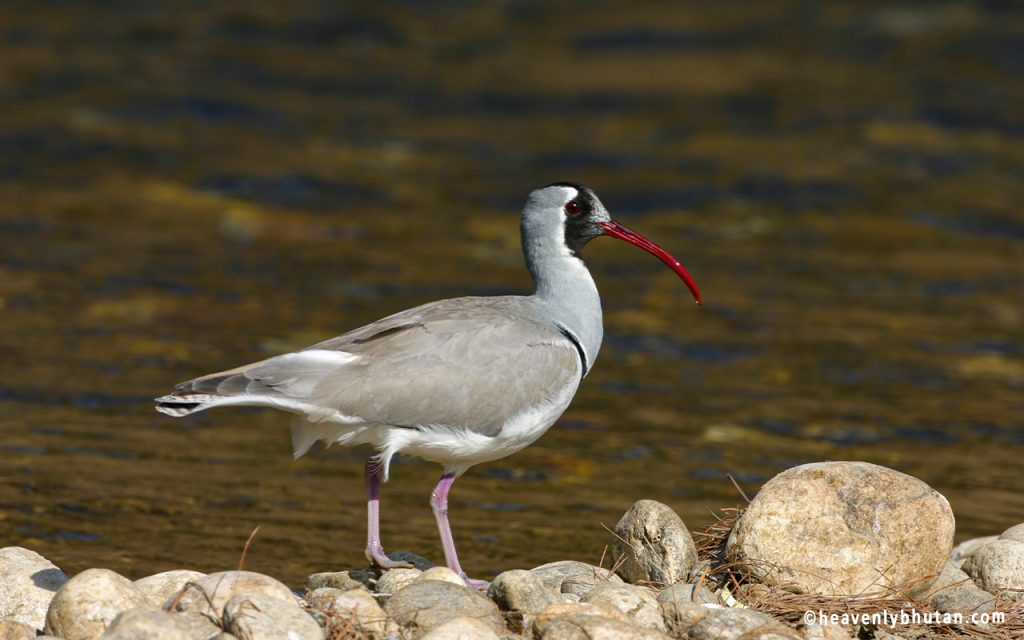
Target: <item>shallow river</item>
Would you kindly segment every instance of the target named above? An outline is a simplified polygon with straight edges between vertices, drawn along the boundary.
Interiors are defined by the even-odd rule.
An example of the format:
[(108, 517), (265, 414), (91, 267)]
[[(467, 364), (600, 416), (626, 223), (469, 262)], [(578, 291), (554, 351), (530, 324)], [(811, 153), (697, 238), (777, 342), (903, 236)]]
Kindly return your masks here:
[[(769, 0), (756, 3), (454, 2), (433, 3), (277, 3), (53, 2), (10, 2), (0, 20), (0, 540), (38, 550), (69, 572), (104, 565), (134, 578), (179, 566), (209, 571), (235, 567), (247, 536), (259, 526), (245, 565), (297, 584), (310, 572), (361, 566), (364, 537), (362, 452), (323, 448), (293, 462), (285, 414), (227, 408), (176, 421), (153, 412), (151, 400), (180, 380), (298, 348), (415, 304), (443, 297), (528, 292), (519, 250), (518, 212), (530, 189), (561, 179), (587, 182), (619, 220), (675, 252), (697, 280), (707, 304), (697, 309), (680, 281), (652, 257), (623, 243), (599, 238), (584, 253), (603, 294), (607, 337), (599, 359), (567, 413), (540, 442), (511, 458), (474, 468), (453, 487), (451, 516), (465, 567), (480, 576), (565, 558), (597, 562), (621, 513), (639, 497), (667, 502), (696, 530), (743, 500), (726, 473), (751, 495), (771, 476), (798, 463), (831, 459), (863, 459), (917, 475), (950, 498), (961, 538), (998, 532), (1024, 519), (1024, 72), (1024, 10), (1015, 2), (828, 3)], [(427, 499), (440, 467), (400, 461), (383, 493), (385, 546), (442, 559)]]

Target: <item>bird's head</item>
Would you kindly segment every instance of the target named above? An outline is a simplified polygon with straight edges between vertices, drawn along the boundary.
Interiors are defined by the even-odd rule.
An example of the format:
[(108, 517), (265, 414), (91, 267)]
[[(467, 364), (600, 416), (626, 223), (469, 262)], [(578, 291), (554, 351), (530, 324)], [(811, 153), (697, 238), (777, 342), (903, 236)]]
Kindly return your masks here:
[(523, 212), (522, 221), (523, 237), (554, 239), (556, 245), (567, 254), (578, 257), (584, 245), (594, 238), (605, 235), (623, 240), (643, 249), (660, 259), (680, 277), (691, 291), (697, 303), (701, 305), (701, 297), (694, 281), (677, 259), (653, 242), (613, 220), (607, 210), (592, 190), (582, 185), (568, 182), (557, 182), (531, 192)]

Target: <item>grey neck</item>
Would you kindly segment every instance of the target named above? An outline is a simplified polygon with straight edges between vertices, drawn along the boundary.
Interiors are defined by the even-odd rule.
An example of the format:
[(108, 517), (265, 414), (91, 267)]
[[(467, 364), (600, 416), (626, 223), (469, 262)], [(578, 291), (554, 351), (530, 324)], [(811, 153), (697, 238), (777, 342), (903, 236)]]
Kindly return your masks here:
[(552, 320), (563, 331), (571, 335), (585, 354), (585, 366), (588, 370), (596, 360), (603, 338), (603, 322), (600, 298), (592, 276), (581, 259), (572, 254), (561, 240), (548, 237), (530, 238), (524, 233), (523, 250), (526, 263), (535, 284), (534, 298), (543, 304)]

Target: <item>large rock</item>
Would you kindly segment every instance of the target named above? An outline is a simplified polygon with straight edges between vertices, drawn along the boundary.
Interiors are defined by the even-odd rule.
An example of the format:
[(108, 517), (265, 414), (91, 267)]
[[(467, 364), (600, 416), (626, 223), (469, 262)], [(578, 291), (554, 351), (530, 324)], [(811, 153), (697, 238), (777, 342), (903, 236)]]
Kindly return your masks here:
[(285, 601), (294, 601), (295, 597), (289, 588), (279, 581), (263, 574), (247, 571), (225, 571), (207, 575), (188, 587), (178, 600), (177, 611), (196, 611), (216, 619), (221, 618), (225, 604), (237, 595), (255, 593), (262, 594)]
[(535, 568), (530, 571), (538, 576), (544, 584), (561, 594), (568, 594), (577, 598), (581, 597), (597, 584), (610, 583), (623, 584), (623, 580), (607, 569), (572, 560), (552, 562)]
[[(315, 590), (306, 595), (306, 599), (314, 609), (322, 611), (328, 616), (339, 616), (349, 621), (359, 630), (373, 637), (384, 637), (388, 632), (387, 617), (383, 609), (371, 593), (365, 587), (360, 587), (344, 591), (332, 588), (323, 588)], [(328, 621), (328, 630), (332, 625)]]
[(636, 625), (599, 616), (577, 614), (552, 618), (535, 629), (535, 637), (539, 640), (670, 640), (670, 636), (658, 631), (644, 628)]
[[(100, 636), (100, 640), (143, 640), (151, 638), (158, 638), (162, 640), (195, 640), (196, 636), (192, 635), (187, 625), (180, 618), (182, 614), (174, 614), (159, 609), (143, 608), (137, 608), (120, 613), (111, 623), (104, 633)], [(216, 634), (211, 634), (204, 637), (208, 638)]]
[(626, 582), (633, 584), (641, 583), (669, 585), (686, 579), (697, 561), (697, 552), (691, 535), (680, 517), (668, 506), (652, 500), (639, 500), (626, 512), (615, 527), (612, 543), (614, 565), (618, 567), (616, 571)]
[(1024, 544), (1011, 539), (997, 539), (975, 551), (963, 564), (962, 569), (980, 587), (986, 591), (1013, 601), (1022, 601), (1024, 595), (1024, 569)]
[(712, 610), (689, 629), (688, 637), (692, 640), (802, 640), (796, 631), (764, 613), (742, 608), (732, 609), (725, 608)]
[(663, 632), (668, 630), (660, 609), (660, 604), (652, 591), (643, 587), (628, 585), (603, 584), (596, 586), (581, 598), (581, 603), (603, 603), (615, 607), (625, 614), (630, 621), (642, 627)]
[(110, 570), (93, 568), (82, 572), (73, 577), (59, 589), (52, 600), (46, 616), (45, 633), (69, 640), (91, 640), (100, 636), (119, 614), (128, 610), (148, 606), (148, 602), (142, 591), (126, 578)]
[(33, 551), (19, 547), (7, 547), (0, 550), (0, 617), (12, 619), (40, 630), (45, 625), (46, 612), (54, 595), (61, 586), (68, 581), (68, 577), (50, 561)]
[(906, 590), (912, 595), (925, 591), (944, 566), (952, 545), (954, 517), (946, 499), (920, 480), (894, 470), (863, 462), (826, 462), (799, 466), (785, 471), (766, 483), (738, 520), (726, 544), (726, 559), (739, 563), (765, 583), (795, 591), (831, 595), (882, 595), (893, 589)]
[(505, 633), (505, 624), (498, 608), (494, 603), (482, 595), (465, 587), (461, 587), (444, 581), (427, 581), (409, 585), (393, 595), (384, 606), (385, 612), (411, 636), (417, 638), (454, 618), (463, 616), (476, 619), (486, 625), (496, 633)]
[(230, 599), (224, 606), (224, 624), (226, 629), (236, 637), (251, 640), (323, 640), (324, 634), (318, 623), (296, 603), (295, 599), (285, 600), (261, 593), (243, 593)]
[(150, 604), (157, 608), (161, 608), (168, 604), (184, 588), (187, 583), (197, 581), (207, 575), (196, 571), (186, 570), (171, 570), (136, 580), (134, 584), (143, 592)]

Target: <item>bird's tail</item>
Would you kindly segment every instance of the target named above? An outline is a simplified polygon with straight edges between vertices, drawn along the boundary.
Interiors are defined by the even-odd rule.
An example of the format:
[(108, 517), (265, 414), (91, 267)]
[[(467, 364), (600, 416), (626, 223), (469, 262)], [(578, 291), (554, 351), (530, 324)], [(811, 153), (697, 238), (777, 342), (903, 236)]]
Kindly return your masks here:
[(232, 405), (270, 405), (274, 404), (267, 394), (272, 390), (245, 375), (245, 371), (254, 365), (247, 366), (204, 376), (177, 384), (172, 393), (155, 399), (157, 411), (173, 417), (181, 417), (217, 406)]

